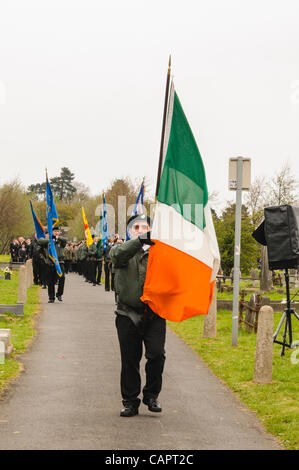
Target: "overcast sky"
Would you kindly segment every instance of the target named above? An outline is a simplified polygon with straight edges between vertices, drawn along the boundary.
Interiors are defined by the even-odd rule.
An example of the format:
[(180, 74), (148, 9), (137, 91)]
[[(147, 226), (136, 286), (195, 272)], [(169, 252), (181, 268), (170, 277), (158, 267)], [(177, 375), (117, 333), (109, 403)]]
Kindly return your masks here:
[(130, 176), (133, 180), (146, 175), (154, 192), (159, 153), (165, 85), (169, 53), (171, 56), (175, 87), (196, 140), (204, 162), (209, 192), (218, 191), (220, 204), (227, 199), (234, 199), (236, 194), (228, 191), (228, 159), (239, 156), (251, 158), (253, 179), (261, 175), (271, 176), (288, 161), (295, 176), (299, 176), (299, 54), (298, 1), (168, 0), (105, 0), (9, 0), (0, 4), (0, 185), (18, 176), (25, 185), (44, 181), (46, 166), (50, 178), (59, 175), (61, 167), (68, 166), (75, 174), (76, 180), (85, 184), (95, 194), (108, 187), (114, 177)]

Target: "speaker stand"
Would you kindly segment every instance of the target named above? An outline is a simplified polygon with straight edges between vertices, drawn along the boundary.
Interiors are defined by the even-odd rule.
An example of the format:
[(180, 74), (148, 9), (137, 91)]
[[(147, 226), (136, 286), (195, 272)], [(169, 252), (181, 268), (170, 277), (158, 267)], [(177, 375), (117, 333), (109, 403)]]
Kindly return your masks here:
[[(293, 344), (292, 331), (292, 316), (293, 314), (298, 321), (299, 317), (293, 308), (291, 310), (290, 292), (289, 287), (289, 276), (288, 269), (285, 269), (286, 292), (287, 298), (287, 306), (275, 332), (273, 338), (273, 342), (282, 345), (281, 357), (285, 352), (285, 348), (287, 347), (292, 349), (299, 346), (299, 341)], [(279, 341), (276, 339), (281, 328), (285, 321), (283, 336), (283, 341)], [(287, 335), (288, 337), (288, 343), (287, 340)]]

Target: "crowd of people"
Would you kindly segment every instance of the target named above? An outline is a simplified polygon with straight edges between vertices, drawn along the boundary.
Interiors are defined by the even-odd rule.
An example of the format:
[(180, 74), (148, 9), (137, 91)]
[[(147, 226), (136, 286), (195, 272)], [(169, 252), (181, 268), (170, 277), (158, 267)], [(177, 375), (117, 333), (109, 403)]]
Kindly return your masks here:
[(32, 258), (32, 252), (33, 248), (32, 241), (30, 238), (26, 239), (24, 237), (20, 236), (12, 241), (10, 244), (10, 253), (12, 262), (24, 262), (27, 260)]
[[(124, 239), (119, 238), (118, 234), (111, 235), (108, 240), (104, 251), (103, 243), (98, 236), (92, 234), (93, 243), (88, 247), (85, 239), (76, 243), (69, 241), (62, 236), (62, 232), (59, 227), (54, 230), (55, 234), (54, 238), (58, 253), (58, 258), (62, 273), (63, 279), (65, 274), (72, 273), (76, 273), (83, 276), (84, 280), (95, 286), (102, 284), (102, 275), (104, 272), (104, 283), (106, 291), (114, 290), (114, 271), (109, 254), (111, 248), (116, 242), (123, 243)], [(55, 276), (53, 265), (53, 273), (51, 273), (51, 264), (48, 259), (47, 246), (48, 248), (48, 235), (46, 232), (46, 239), (37, 241), (36, 234), (31, 238), (26, 239), (22, 237), (15, 238), (10, 245), (11, 262), (25, 262), (31, 258), (33, 264), (34, 284), (43, 286), (45, 289), (50, 283), (49, 300), (53, 301), (53, 282), (49, 282), (49, 277), (56, 277), (55, 284), (59, 283), (59, 276)], [(59, 296), (61, 299), (63, 294), (63, 288)], [(62, 282), (60, 279), (60, 286)]]

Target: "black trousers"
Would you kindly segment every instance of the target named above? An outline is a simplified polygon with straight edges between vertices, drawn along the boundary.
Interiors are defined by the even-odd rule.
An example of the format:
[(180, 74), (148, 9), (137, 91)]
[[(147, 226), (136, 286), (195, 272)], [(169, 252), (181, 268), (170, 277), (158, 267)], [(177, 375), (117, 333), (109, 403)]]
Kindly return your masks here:
[(108, 264), (106, 263), (104, 263), (105, 280), (105, 290), (110, 290), (110, 283), (111, 269), (110, 269)]
[(162, 388), (162, 376), (165, 360), (165, 349), (166, 323), (164, 319), (155, 314), (153, 319), (147, 320), (142, 323), (142, 331), (134, 325), (131, 319), (125, 316), (116, 314), (116, 325), (120, 347), (121, 357), (121, 392), (124, 404), (129, 401), (139, 407), (140, 401), (139, 396), (141, 389), (140, 363), (142, 356), (144, 343), (146, 363), (145, 367), (146, 377), (146, 383), (142, 390), (144, 398), (157, 398)]
[(95, 260), (91, 260), (89, 261), (90, 265), (90, 280), (91, 280), (93, 284), (99, 284), (101, 283), (102, 265), (102, 261)]
[(34, 282), (35, 285), (37, 285), (42, 282), (41, 281), (39, 274), (40, 269), (39, 268), (39, 260), (35, 258), (33, 258), (32, 261), (33, 274)]
[(55, 286), (57, 278), (58, 278), (58, 286), (56, 296), (62, 296), (64, 292), (65, 276), (65, 272), (64, 263), (60, 262), (61, 272), (62, 270), (62, 275), (61, 277), (57, 275), (56, 269), (54, 265), (48, 266), (48, 274), (47, 278), (48, 292), (49, 300), (55, 300)]

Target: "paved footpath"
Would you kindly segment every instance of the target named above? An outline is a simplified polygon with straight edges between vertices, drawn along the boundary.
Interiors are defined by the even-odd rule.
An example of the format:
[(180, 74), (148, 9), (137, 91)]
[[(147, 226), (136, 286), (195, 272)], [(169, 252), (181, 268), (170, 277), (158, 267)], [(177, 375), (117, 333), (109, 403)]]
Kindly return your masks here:
[(103, 286), (94, 287), (75, 274), (67, 274), (63, 303), (48, 304), (45, 290), (41, 291), (42, 310), (38, 320), (38, 333), (28, 352), (20, 356), (25, 369), (0, 402), (0, 449), (45, 449), (166, 450), (243, 449), (280, 449), (279, 445), (273, 437), (267, 434), (254, 414), (245, 409), (231, 392), (210, 371), (201, 360), (184, 342), (168, 329), (166, 345), (166, 358), (163, 388), (160, 397), (163, 408), (162, 414), (150, 413), (145, 405), (141, 405), (138, 417), (120, 418), (121, 400), (119, 388), (120, 360), (119, 349), (114, 322), (114, 293), (105, 291)]

